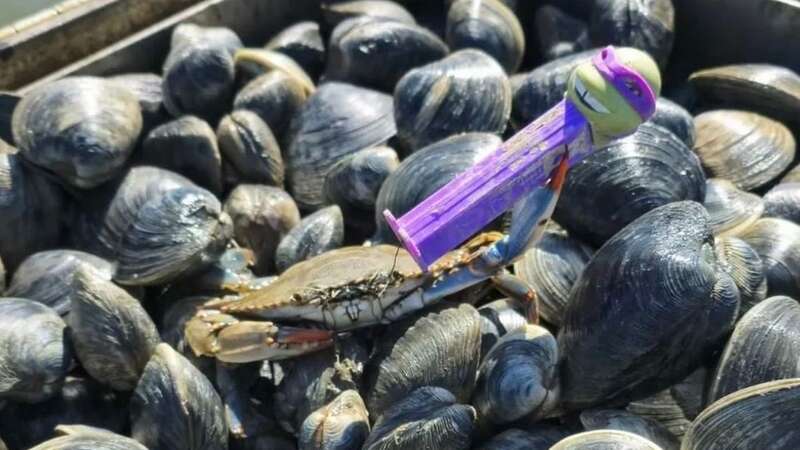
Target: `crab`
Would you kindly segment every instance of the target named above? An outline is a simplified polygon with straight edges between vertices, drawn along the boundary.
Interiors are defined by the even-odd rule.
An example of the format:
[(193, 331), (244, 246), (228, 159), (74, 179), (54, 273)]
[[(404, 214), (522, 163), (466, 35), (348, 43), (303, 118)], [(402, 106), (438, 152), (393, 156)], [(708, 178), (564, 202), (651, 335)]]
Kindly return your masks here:
[[(204, 305), (186, 325), (187, 341), (197, 356), (211, 356), (222, 362), (233, 363), (286, 359), (332, 346), (335, 333), (378, 324), (387, 324), (435, 303), (445, 297), (489, 279), (502, 293), (527, 304), (531, 321), (537, 318), (535, 295), (529, 286), (504, 270), (539, 239), (554, 208), (565, 178), (568, 157), (564, 151), (560, 163), (544, 186), (535, 189), (515, 206), (508, 235), (496, 232), (480, 234), (461, 247), (447, 254), (426, 271), (421, 271), (409, 254), (402, 248), (388, 245), (346, 247), (326, 252), (291, 267), (270, 284), (254, 291), (239, 287), (236, 296), (213, 300)], [(312, 322), (314, 327), (300, 326)]]

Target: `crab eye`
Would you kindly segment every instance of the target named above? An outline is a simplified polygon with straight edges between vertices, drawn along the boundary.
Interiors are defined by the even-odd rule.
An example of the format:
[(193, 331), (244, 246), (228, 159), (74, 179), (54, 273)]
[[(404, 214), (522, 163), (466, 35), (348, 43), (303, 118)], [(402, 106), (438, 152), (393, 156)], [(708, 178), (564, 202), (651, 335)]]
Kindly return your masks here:
[(625, 79), (624, 82), (625, 86), (638, 97), (642, 97), (642, 92), (640, 88), (635, 81), (634, 81), (630, 79)]

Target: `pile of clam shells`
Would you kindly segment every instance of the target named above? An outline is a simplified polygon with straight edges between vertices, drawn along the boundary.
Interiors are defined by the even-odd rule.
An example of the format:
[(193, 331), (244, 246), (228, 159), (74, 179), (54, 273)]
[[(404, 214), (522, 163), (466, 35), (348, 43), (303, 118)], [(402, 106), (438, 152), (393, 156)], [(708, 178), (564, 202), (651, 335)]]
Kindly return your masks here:
[[(675, 75), (682, 56), (671, 51), (676, 30), (672, 0), (593, 0), (573, 9), (518, 0), (322, 1), (312, 20), (290, 25), (265, 42), (244, 42), (229, 28), (181, 24), (174, 28), (161, 73), (69, 77), (44, 84), (24, 95), (12, 114), (13, 141), (0, 144), (0, 448), (201, 450), (244, 449), (406, 450), (623, 449), (632, 450), (799, 449), (800, 437), (800, 166), (796, 166), (796, 138), (800, 125), (800, 76), (790, 69), (767, 64), (737, 64)], [(571, 168), (551, 224), (537, 245), (509, 268), (537, 292), (540, 316), (484, 284), (394, 323), (340, 333), (332, 347), (292, 359), (233, 365), (194, 355), (184, 339), (184, 325), (201, 304), (226, 294), (230, 286), (265, 286), (292, 265), (345, 245), (398, 244), (380, 213), (388, 207), (398, 217), (562, 99), (569, 70), (607, 44), (641, 48), (653, 56), (665, 74), (666, 96), (658, 100), (655, 116), (632, 135), (611, 142)], [(489, 228), (503, 232), (508, 222), (500, 219)]]

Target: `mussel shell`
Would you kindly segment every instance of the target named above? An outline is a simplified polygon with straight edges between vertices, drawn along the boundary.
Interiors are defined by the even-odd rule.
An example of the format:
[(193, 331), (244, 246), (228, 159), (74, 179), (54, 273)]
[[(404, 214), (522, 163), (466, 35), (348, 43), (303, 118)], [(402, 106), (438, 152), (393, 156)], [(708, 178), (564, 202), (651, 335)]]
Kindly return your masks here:
[(276, 35), (265, 45), (266, 49), (285, 54), (297, 62), (309, 76), (316, 80), (322, 72), (325, 60), (325, 45), (320, 34), (320, 27), (316, 22), (304, 21), (292, 25), (284, 29)]
[(301, 87), (306, 97), (315, 91), (315, 86), (313, 81), (300, 65), (290, 57), (282, 53), (265, 49), (251, 48), (238, 49), (234, 56), (235, 67), (237, 74), (237, 81), (239, 86), (245, 86), (255, 79), (264, 74), (274, 71), (281, 71), (287, 76), (292, 79), (293, 83)]
[(343, 392), (330, 403), (319, 409), (308, 416), (303, 423), (298, 440), (300, 450), (307, 450), (321, 449), (329, 450), (341, 450), (361, 448), (369, 433), (369, 422), (368, 413), (363, 401), (357, 391), (348, 390)]
[(418, 25), (385, 19), (361, 16), (342, 21), (332, 32), (329, 44), (326, 71), (326, 79), (343, 81), (384, 91), (391, 92), (401, 77), (411, 69), (437, 60), (448, 54), (448, 47), (440, 38), (430, 31)]
[(800, 379), (795, 378), (758, 384), (735, 392), (718, 400), (708, 407), (695, 419), (687, 433), (682, 444), (682, 450), (741, 450), (759, 448), (791, 449), (800, 447), (800, 430), (797, 426), (800, 415)]
[(65, 330), (67, 325), (54, 310), (42, 304), (27, 299), (0, 297), (0, 365), (3, 369), (0, 373), (0, 398), (33, 403), (42, 401), (57, 394), (61, 388), (72, 363), (72, 351)]
[(610, 429), (624, 431), (641, 436), (653, 442), (665, 450), (678, 450), (680, 445), (679, 440), (667, 430), (664, 426), (652, 419), (647, 418), (622, 410), (599, 409), (597, 410), (586, 410), (580, 414), (580, 421), (587, 431), (595, 430)]
[(256, 114), (247, 110), (238, 110), (224, 117), (217, 128), (217, 139), (221, 153), (227, 163), (225, 177), (227, 183), (235, 186), (240, 183), (257, 183), (283, 187), (285, 170), (281, 150), (275, 137), (268, 125)]
[(711, 227), (715, 235), (722, 236), (735, 236), (748, 228), (760, 218), (764, 212), (765, 207), (761, 197), (755, 194), (740, 190), (730, 181), (719, 178), (711, 178), (706, 180), (706, 188), (704, 204), (709, 214)]
[(596, 0), (593, 6), (589, 29), (589, 35), (593, 45), (600, 46), (611, 44), (621, 46), (634, 47), (651, 54), (662, 68), (666, 66), (673, 46), (675, 27), (675, 11), (671, 0), (644, 0), (630, 1)]
[(761, 218), (738, 237), (746, 242), (755, 250), (762, 260), (769, 296), (786, 295), (795, 298), (800, 298), (800, 225), (782, 219), (768, 218)]
[(554, 230), (547, 230), (542, 236), (535, 246), (526, 252), (524, 256), (514, 264), (515, 274), (528, 283), (537, 294), (539, 305), (539, 315), (545, 321), (556, 326), (560, 326), (571, 288), (592, 256), (594, 250), (562, 231)]
[(651, 441), (643, 437), (626, 431), (610, 430), (597, 430), (580, 433), (570, 436), (556, 443), (550, 450), (664, 450)]
[(398, 136), (408, 149), (416, 150), (453, 134), (473, 131), (500, 134), (505, 130), (511, 111), (511, 87), (505, 71), (493, 58), (479, 50), (464, 48), (438, 61), (410, 70), (398, 82), (394, 92), (394, 114), (397, 124)]
[(690, 83), (695, 87), (702, 100), (706, 103), (760, 112), (776, 119), (797, 122), (800, 111), (800, 76), (795, 72), (787, 68), (766, 64), (742, 64), (717, 67), (701, 70), (692, 74), (689, 78)]
[(294, 201), (289, 194), (278, 188), (268, 186), (243, 184), (236, 187), (230, 194), (224, 205), (224, 211), (230, 216), (233, 223), (234, 238), (238, 244), (253, 251), (255, 258), (252, 270), (258, 275), (265, 275), (275, 270), (275, 252), (279, 243), (288, 232), (300, 223), (300, 213)]
[(228, 449), (228, 432), (225, 422), (222, 401), (207, 378), (182, 356), (166, 344), (159, 344), (146, 366), (130, 401), (131, 427), (131, 436), (152, 450), (180, 448), (190, 450), (210, 449)]
[(764, 216), (771, 217), (781, 218), (792, 221), (796, 223), (800, 223), (800, 182), (782, 182), (771, 189), (763, 196), (764, 210)]
[(715, 251), (718, 265), (732, 278), (740, 293), (740, 302), (739, 317), (753, 306), (765, 298), (767, 291), (766, 277), (764, 271), (762, 260), (753, 248), (742, 240), (734, 237), (716, 237), (715, 242)]
[(71, 310), (71, 300), (70, 296), (72, 279), (80, 266), (92, 270), (92, 276), (105, 280), (111, 280), (114, 273), (114, 266), (106, 260), (88, 253), (74, 250), (50, 250), (36, 253), (25, 259), (15, 272), (5, 296), (16, 297), (30, 299), (44, 304), (54, 309), (60, 315), (66, 315)]
[(391, 173), (396, 170), (400, 163), (397, 153), (391, 147), (382, 146), (365, 149), (357, 152), (335, 164), (325, 178), (324, 189), (326, 199), (330, 202), (338, 205), (345, 211), (351, 211), (356, 210), (372, 212), (374, 210), (379, 191), (384, 182)]
[(506, 298), (493, 301), (489, 303), (482, 305), (478, 310), (481, 320), (481, 361), (483, 361), (485, 356), (498, 340), (510, 332), (527, 325), (528, 319), (525, 314), (526, 312), (517, 301)]
[(269, 126), (270, 130), (277, 134), (277, 138), (282, 142), (289, 124), (292, 119), (301, 109), (308, 98), (308, 94), (303, 85), (295, 78), (283, 71), (273, 70), (255, 78), (243, 87), (236, 95), (233, 106), (235, 110), (249, 110), (255, 113)]
[(323, 184), (325, 176), (334, 164), (345, 157), (362, 149), (382, 144), (394, 136), (396, 131), (392, 107), (392, 97), (382, 93), (339, 82), (330, 82), (321, 85), (305, 104), (299, 113), (292, 121), (290, 143), (285, 153), (289, 189), (301, 209), (306, 210), (318, 209), (324, 202)]
[(797, 326), (800, 321), (800, 304), (794, 299), (783, 296), (776, 296), (765, 300), (756, 305), (745, 314), (737, 324), (724, 350), (717, 367), (708, 395), (708, 402), (713, 402), (727, 395), (744, 388), (765, 382), (800, 376), (800, 330)]
[(451, 49), (476, 48), (482, 50), (497, 60), (509, 74), (516, 72), (521, 63), (525, 48), (525, 36), (519, 20), (511, 9), (498, 0), (482, 0), (477, 3), (471, 0), (459, 0), (452, 3), (447, 15), (446, 40)]
[(743, 190), (751, 190), (765, 185), (780, 175), (793, 161), (797, 146), (790, 130), (778, 122), (751, 112), (732, 110), (716, 110), (700, 114), (694, 120), (697, 134), (694, 150), (711, 176), (727, 179)]
[(403, 160), (395, 171), (390, 174), (380, 188), (375, 207), (375, 218), (377, 229), (375, 238), (378, 242), (397, 243), (396, 238), (385, 221), (382, 212), (387, 208), (398, 218), (490, 152), (502, 143), (499, 137), (486, 133), (467, 133), (447, 138), (419, 150)]
[(342, 246), (344, 239), (344, 220), (341, 208), (334, 205), (319, 210), (304, 218), (296, 225), (282, 238), (275, 251), (275, 266), (279, 273), (284, 271), (294, 264)]
[(545, 60), (550, 61), (586, 50), (589, 46), (587, 24), (581, 20), (567, 14), (557, 7), (552, 5), (544, 5), (537, 10), (535, 18), (535, 26), (540, 50)]
[[(376, 367), (371, 388), (367, 397), (368, 410), (375, 417), (390, 413), (392, 409), (398, 407), (398, 402), (420, 386), (436, 386), (446, 389), (455, 396), (455, 401), (466, 403), (473, 391), (479, 362), (481, 338), (481, 322), (477, 310), (469, 305), (463, 304), (456, 308), (449, 308), (439, 312), (430, 313), (420, 318), (396, 341), (387, 355), (381, 359), (374, 360)], [(373, 432), (378, 430), (377, 425)]]
[(615, 406), (656, 393), (680, 380), (701, 364), (703, 357), (721, 337), (733, 327), (739, 304), (739, 293), (732, 279), (716, 264), (712, 236), (705, 209), (696, 202), (682, 201), (664, 205), (645, 214), (620, 231), (596, 252), (573, 288), (558, 339), (561, 358), (562, 407), (567, 410), (584, 409), (598, 405)]
[(464, 450), (469, 448), (476, 415), (475, 410), (470, 406), (457, 403), (456, 397), (446, 389), (430, 386), (423, 386), (398, 399), (377, 420), (363, 448), (365, 450), (395, 450), (416, 448), (421, 449)]
[(667, 129), (681, 139), (687, 147), (693, 148), (696, 137), (694, 119), (690, 113), (684, 108), (678, 104), (664, 97), (657, 98), (655, 114), (648, 120)]
[(477, 450), (548, 450), (556, 443), (570, 434), (568, 431), (553, 427), (542, 430), (525, 430), (512, 428), (496, 435), (478, 447)]
[(138, 155), (142, 164), (159, 167), (179, 173), (212, 192), (218, 194), (222, 192), (222, 161), (215, 133), (208, 123), (198, 117), (190, 116), (184, 116), (154, 128), (143, 141), (141, 150)]
[(56, 431), (60, 436), (48, 440), (32, 448), (31, 450), (148, 450), (144, 446), (132, 439), (116, 433), (99, 428), (81, 425), (60, 425), (56, 427)]
[(597, 149), (583, 160), (571, 168), (554, 214), (555, 220), (576, 236), (597, 247), (635, 219), (648, 211), (671, 202), (684, 200), (703, 201), (705, 193), (705, 179), (699, 160), (683, 142), (665, 128), (646, 122), (633, 134)]
[(558, 354), (556, 340), (547, 330), (536, 325), (526, 325), (503, 336), (488, 352), (481, 364), (472, 401), (481, 419), (498, 424), (508, 423), (527, 416), (534, 419), (545, 415), (557, 404), (559, 387), (557, 376)]
[(326, 0), (323, 4), (321, 9), (323, 22), (322, 20), (323, 33), (327, 35), (339, 24), (344, 21), (353, 18), (361, 16), (367, 16), (373, 18), (389, 19), (403, 23), (414, 25), (416, 21), (414, 17), (406, 8), (394, 1), (378, 0), (353, 0), (339, 1), (335, 0), (331, 1)]
[(93, 378), (118, 390), (129, 391), (134, 389), (144, 368), (160, 340), (158, 330), (140, 303), (124, 290), (111, 282), (97, 278), (89, 269), (82, 265), (75, 272), (72, 279), (71, 311), (68, 318), (72, 339), (77, 357), (83, 367)]

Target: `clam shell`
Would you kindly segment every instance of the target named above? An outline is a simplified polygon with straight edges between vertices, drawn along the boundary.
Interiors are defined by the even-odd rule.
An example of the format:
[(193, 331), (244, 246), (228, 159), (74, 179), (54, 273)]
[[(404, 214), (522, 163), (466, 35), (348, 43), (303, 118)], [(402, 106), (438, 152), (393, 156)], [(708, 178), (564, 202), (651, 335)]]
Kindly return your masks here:
[(398, 137), (408, 149), (416, 150), (453, 134), (473, 131), (500, 134), (505, 130), (511, 112), (511, 87), (505, 71), (494, 59), (480, 50), (464, 49), (453, 53), (441, 60), (410, 70), (398, 82), (394, 92), (394, 115), (397, 123)]
[(782, 219), (762, 218), (741, 234), (740, 238), (749, 244), (757, 253), (761, 257), (767, 282), (768, 296), (787, 295), (793, 298), (800, 298), (800, 225)]
[(549, 61), (580, 52), (587, 49), (589, 45), (587, 24), (583, 21), (567, 14), (557, 7), (552, 5), (544, 5), (536, 11), (535, 24), (540, 50), (545, 60)]
[(800, 409), (800, 379), (795, 378), (759, 384), (740, 390), (718, 400), (708, 407), (697, 417), (688, 431), (682, 445), (682, 450), (741, 450), (759, 448), (791, 449), (800, 446), (800, 431), (796, 426)]
[(687, 147), (693, 148), (696, 137), (694, 119), (688, 111), (676, 103), (664, 97), (658, 97), (656, 104), (655, 114), (648, 120), (667, 129), (681, 139)]
[(481, 321), (481, 361), (484, 361), (485, 356), (499, 339), (509, 333), (528, 324), (528, 320), (522, 307), (517, 301), (509, 299), (499, 299), (481, 306), (478, 310)]
[(169, 115), (164, 105), (163, 100), (162, 80), (161, 76), (151, 73), (128, 73), (110, 77), (107, 79), (120, 84), (132, 92), (138, 98), (143, 121), (142, 130), (141, 134), (145, 135), (153, 128), (165, 122), (169, 119)]
[(245, 48), (236, 51), (234, 58), (237, 75), (237, 79), (239, 86), (244, 86), (250, 83), (254, 79), (264, 74), (274, 71), (278, 71), (282, 72), (293, 80), (293, 84), (300, 85), (306, 97), (315, 91), (315, 86), (313, 81), (300, 65), (290, 57), (282, 53), (266, 49), (250, 48)]
[(743, 190), (751, 190), (765, 185), (780, 175), (791, 163), (795, 157), (796, 144), (791, 132), (783, 124), (751, 112), (732, 110), (714, 110), (699, 115), (694, 119), (697, 135), (694, 150), (711, 176), (727, 179)]
[(538, 429), (529, 431), (513, 428), (496, 435), (477, 448), (477, 450), (548, 450), (556, 443), (570, 434), (569, 432), (555, 427), (551, 427), (543, 430)]
[(764, 216), (780, 218), (792, 221), (796, 223), (800, 223), (800, 182), (782, 182), (771, 189), (763, 196), (764, 210)]
[(599, 410), (586, 410), (580, 414), (580, 421), (587, 431), (606, 429), (624, 431), (640, 436), (656, 444), (665, 450), (678, 450), (681, 442), (673, 435), (664, 426), (652, 419), (647, 418), (622, 410), (597, 409)]
[(455, 396), (444, 388), (429, 386), (424, 386), (409, 393), (395, 403), (378, 418), (363, 448), (365, 450), (398, 450), (411, 448), (453, 450), (467, 450), (470, 446), (476, 411), (471, 406), (458, 404)]
[(238, 110), (224, 117), (219, 124), (216, 135), (222, 155), (227, 163), (225, 177), (226, 184), (235, 186), (241, 183), (255, 183), (283, 187), (285, 171), (281, 150), (275, 137), (268, 125), (255, 113), (245, 110)]
[[(677, 438), (681, 440), (691, 423), (686, 413), (677, 402), (670, 389), (668, 389), (646, 398), (632, 402), (626, 407), (626, 410), (637, 415), (654, 420), (661, 424)], [(702, 409), (702, 398), (703, 394), (701, 389), (697, 394), (699, 398), (698, 407)]]
[(148, 448), (153, 450), (181, 448), (189, 450), (212, 449), (228, 449), (228, 432), (225, 422), (222, 401), (207, 378), (187, 360), (166, 344), (159, 344), (146, 366), (130, 401), (131, 427), (131, 436)]
[(338, 205), (345, 211), (364, 211), (373, 212), (380, 188), (389, 175), (398, 167), (400, 163), (397, 153), (390, 147), (382, 146), (361, 150), (335, 164), (325, 178), (324, 191), (327, 200)]
[(348, 390), (343, 392), (330, 403), (309, 415), (303, 423), (298, 440), (300, 450), (329, 449), (350, 449), (361, 448), (370, 431), (368, 413), (363, 401), (356, 390)]
[(613, 430), (594, 430), (573, 435), (562, 440), (550, 448), (550, 450), (662, 450), (662, 448), (647, 439), (635, 434), (623, 431)]
[(593, 45), (600, 46), (611, 44), (619, 46), (634, 47), (651, 54), (662, 68), (666, 67), (673, 45), (675, 29), (675, 11), (671, 0), (648, 0), (630, 1), (598, 0), (593, 4), (591, 19), (589, 25), (589, 35)]
[(80, 425), (58, 425), (56, 430), (61, 436), (46, 441), (32, 448), (31, 450), (91, 450), (95, 449), (110, 450), (146, 450), (148, 449), (136, 441), (122, 435), (98, 428)]
[(128, 89), (116, 83), (96, 77), (72, 77), (51, 82), (34, 89), (24, 96), (14, 110), (12, 121), (14, 140), (21, 156), (35, 165), (57, 176), (60, 181), (72, 186), (83, 189), (95, 187), (111, 179), (119, 173), (133, 151), (142, 128), (142, 114), (137, 97)]
[(299, 64), (306, 73), (314, 79), (318, 78), (323, 69), (325, 58), (325, 45), (320, 34), (320, 27), (316, 22), (305, 21), (294, 24), (284, 29), (276, 35), (265, 45), (266, 49), (287, 55)]
[(335, 205), (321, 209), (304, 218), (296, 225), (282, 238), (275, 251), (275, 265), (278, 272), (283, 272), (294, 264), (342, 246), (344, 238), (344, 221), (341, 209)]
[(780, 182), (781, 183), (800, 182), (800, 165), (795, 165), (792, 169), (787, 172)]
[(360, 16), (367, 16), (371, 18), (375, 18), (388, 19), (412, 25), (416, 24), (415, 18), (406, 8), (394, 1), (378, 0), (347, 0), (343, 1), (328, 1), (324, 2), (321, 9), (322, 13), (323, 34), (327, 34), (343, 21)]
[(275, 135), (279, 141), (283, 144), (291, 119), (297, 115), (307, 100), (309, 93), (303, 85), (294, 77), (281, 70), (272, 70), (255, 78), (244, 86), (235, 97), (233, 106), (234, 110), (248, 110), (257, 114)]
[(715, 251), (718, 265), (732, 278), (740, 293), (740, 316), (746, 312), (754, 305), (766, 298), (766, 279), (761, 258), (752, 247), (740, 239), (732, 237), (716, 237), (715, 242)]
[(706, 181), (706, 190), (704, 204), (709, 214), (711, 227), (715, 234), (719, 236), (736, 236), (748, 228), (760, 218), (764, 211), (764, 204), (760, 196), (739, 189), (730, 181), (718, 178), (711, 178)]
[(584, 409), (598, 405), (615, 406), (653, 394), (681, 380), (702, 363), (702, 358), (718, 339), (732, 328), (738, 311), (739, 293), (732, 279), (716, 263), (712, 236), (706, 211), (699, 203), (684, 201), (661, 206), (643, 215), (614, 236), (594, 255), (573, 288), (558, 337), (560, 354), (563, 359), (561, 368), (562, 406), (567, 410)]
[(634, 220), (654, 208), (673, 202), (685, 200), (703, 201), (705, 192), (705, 179), (698, 158), (676, 136), (664, 128), (646, 122), (632, 135), (612, 142), (606, 146), (598, 149), (571, 168), (554, 214), (555, 220), (575, 236), (592, 245), (599, 246), (612, 236)]
[(456, 50), (467, 48), (473, 48), (480, 49), (496, 59), (508, 74), (515, 73), (521, 63), (525, 49), (525, 36), (519, 20), (511, 9), (498, 0), (482, 0), (476, 3), (471, 0), (458, 0), (451, 3), (447, 16), (446, 39), (451, 49)]
[[(464, 304), (456, 308), (449, 308), (437, 313), (430, 313), (417, 320), (396, 342), (384, 358), (375, 362), (376, 366), (374, 381), (367, 397), (368, 409), (373, 416), (389, 415), (392, 408), (399, 408), (398, 401), (406, 397), (419, 386), (436, 386), (446, 389), (455, 396), (454, 401), (465, 403), (469, 399), (475, 384), (480, 355), (481, 325), (479, 314), (473, 307)], [(372, 433), (378, 432), (377, 424)]]

